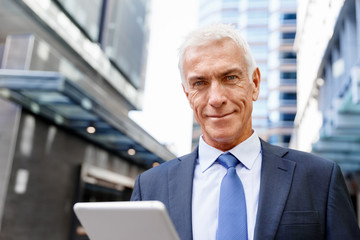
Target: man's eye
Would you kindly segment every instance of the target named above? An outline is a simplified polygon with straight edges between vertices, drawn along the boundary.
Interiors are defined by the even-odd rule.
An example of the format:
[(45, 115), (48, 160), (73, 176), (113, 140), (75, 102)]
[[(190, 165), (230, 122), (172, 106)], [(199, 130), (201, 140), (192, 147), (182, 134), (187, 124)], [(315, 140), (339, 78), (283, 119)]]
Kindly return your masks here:
[(194, 84), (194, 86), (200, 86), (204, 84), (204, 81), (196, 81)]
[(236, 76), (234, 75), (229, 75), (231, 76), (227, 76), (226, 79), (229, 80), (235, 80), (236, 78)]

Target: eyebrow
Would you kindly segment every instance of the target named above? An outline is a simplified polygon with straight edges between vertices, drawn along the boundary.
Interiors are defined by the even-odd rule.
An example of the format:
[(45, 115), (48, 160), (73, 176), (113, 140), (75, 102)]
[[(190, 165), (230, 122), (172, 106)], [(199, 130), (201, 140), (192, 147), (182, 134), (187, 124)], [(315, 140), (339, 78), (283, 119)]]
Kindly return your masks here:
[[(234, 68), (227, 69), (224, 71), (219, 73), (218, 76), (223, 77), (233, 73), (239, 73), (241, 75), (247, 74), (241, 68), (237, 67), (232, 67)], [(188, 81), (191, 82), (199, 80), (203, 80), (207, 78), (206, 77), (196, 74), (191, 75), (193, 76), (188, 77)]]
[(235, 67), (233, 68), (227, 69), (227, 70), (219, 74), (219, 76), (224, 76), (228, 75), (232, 73), (236, 73), (245, 74), (245, 70), (244, 72), (241, 68)]
[(202, 80), (206, 78), (200, 75), (194, 75), (192, 76), (191, 76), (187, 79), (189, 79), (189, 83), (190, 82), (198, 80)]

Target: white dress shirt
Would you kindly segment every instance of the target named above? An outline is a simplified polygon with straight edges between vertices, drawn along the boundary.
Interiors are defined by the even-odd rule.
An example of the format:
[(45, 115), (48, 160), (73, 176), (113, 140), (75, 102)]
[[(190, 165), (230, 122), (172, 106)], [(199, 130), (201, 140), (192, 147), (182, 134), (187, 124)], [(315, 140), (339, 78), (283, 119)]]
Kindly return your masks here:
[[(197, 163), (196, 161), (193, 183), (192, 211), (193, 240), (215, 240), (218, 222), (218, 211), (220, 188), (222, 179), (226, 173), (226, 169), (215, 160), (223, 153), (223, 152), (209, 145), (200, 137)], [(238, 158), (241, 163), (236, 166), (236, 171), (242, 182), (245, 194), (247, 211), (248, 239), (252, 240), (254, 236), (254, 231), (258, 206), (262, 158), (261, 151), (261, 144), (255, 130), (252, 135), (246, 140), (232, 149), (228, 151)]]

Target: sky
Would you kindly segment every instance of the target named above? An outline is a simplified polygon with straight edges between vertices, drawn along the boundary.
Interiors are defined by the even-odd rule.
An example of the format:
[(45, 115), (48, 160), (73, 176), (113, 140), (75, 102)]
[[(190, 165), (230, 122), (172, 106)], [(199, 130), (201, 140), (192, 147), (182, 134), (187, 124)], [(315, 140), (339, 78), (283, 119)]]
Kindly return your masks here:
[(197, 26), (197, 16), (198, 6), (196, 0), (152, 0), (152, 5), (150, 11), (150, 34), (148, 59), (144, 93), (144, 101), (142, 111), (131, 112), (129, 116), (157, 140), (161, 143), (167, 145), (175, 155), (180, 156), (189, 153), (191, 149), (192, 122), (193, 114), (182, 88), (180, 75), (177, 66), (178, 63), (177, 50), (186, 35)]

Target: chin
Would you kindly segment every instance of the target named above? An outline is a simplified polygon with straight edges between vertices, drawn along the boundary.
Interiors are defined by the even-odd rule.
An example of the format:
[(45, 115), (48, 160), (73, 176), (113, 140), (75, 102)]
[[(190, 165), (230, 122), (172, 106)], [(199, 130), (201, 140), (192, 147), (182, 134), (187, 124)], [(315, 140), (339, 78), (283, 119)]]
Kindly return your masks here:
[(218, 136), (220, 137), (213, 138), (217, 143), (218, 141), (218, 143), (223, 145), (223, 144), (227, 145), (231, 144), (230, 145), (234, 144), (235, 139), (234, 138), (233, 136), (229, 137), (231, 136)]
[(229, 134), (219, 133), (220, 134), (216, 134), (210, 135), (209, 139), (212, 139), (210, 140), (218, 145), (234, 145), (235, 143), (235, 139), (233, 134)]
[(208, 134), (209, 132), (208, 136), (209, 136), (217, 141), (222, 142), (224, 142), (233, 141), (236, 136), (238, 135), (236, 130), (234, 129), (229, 129), (229, 125), (222, 127), (218, 127), (213, 131), (209, 131)]

